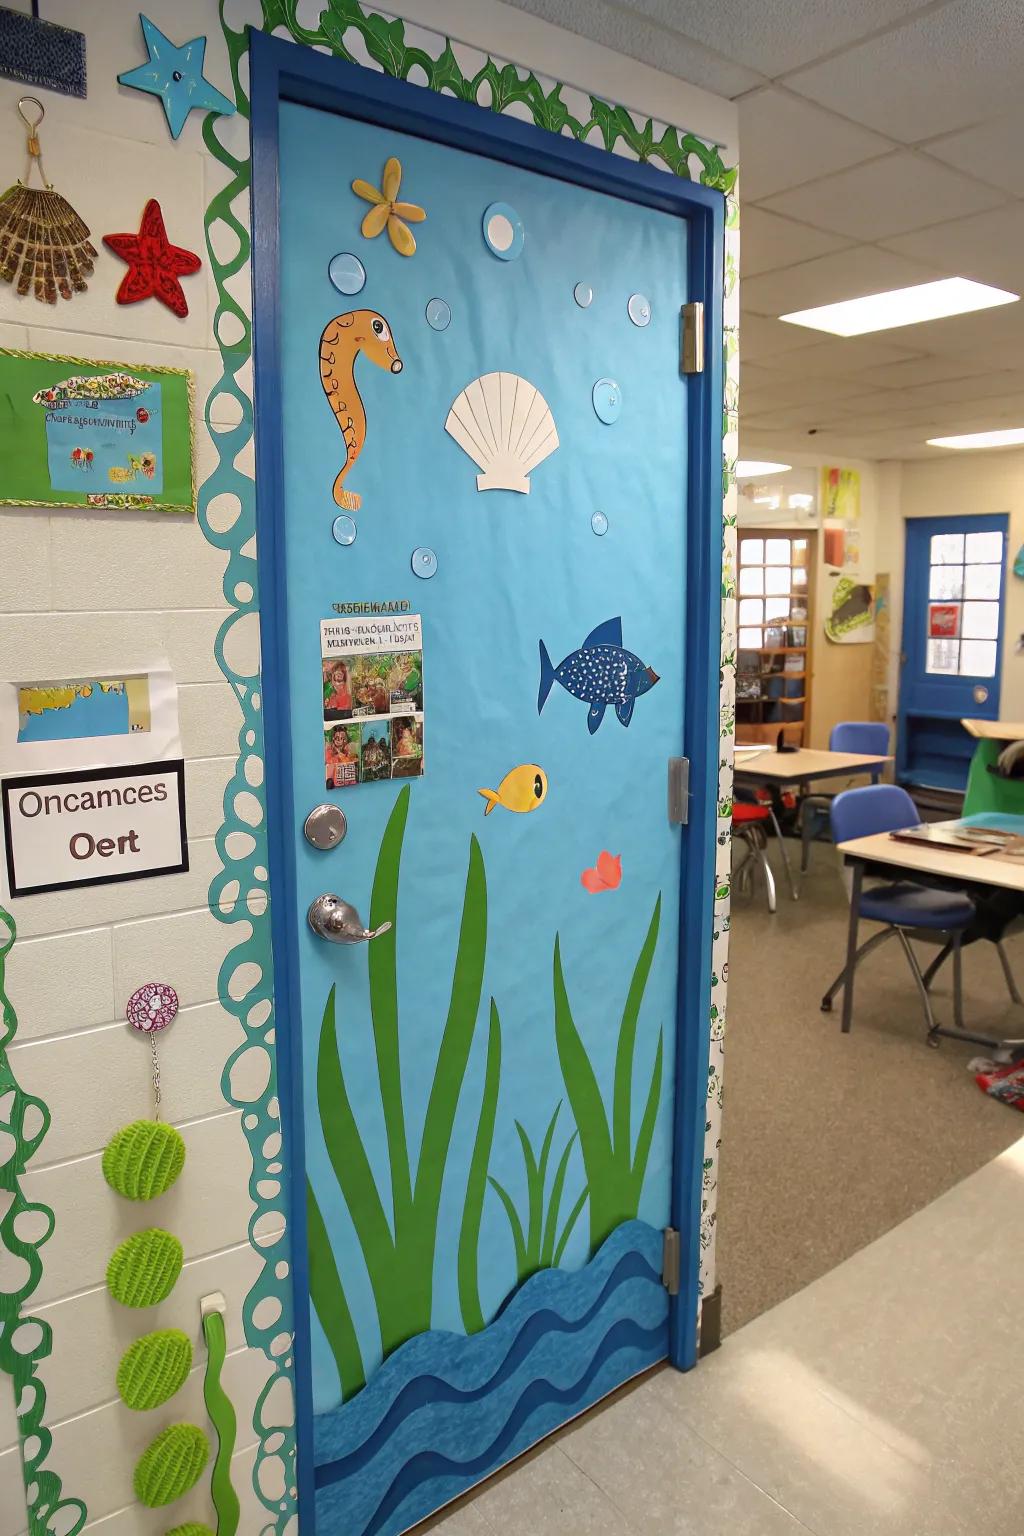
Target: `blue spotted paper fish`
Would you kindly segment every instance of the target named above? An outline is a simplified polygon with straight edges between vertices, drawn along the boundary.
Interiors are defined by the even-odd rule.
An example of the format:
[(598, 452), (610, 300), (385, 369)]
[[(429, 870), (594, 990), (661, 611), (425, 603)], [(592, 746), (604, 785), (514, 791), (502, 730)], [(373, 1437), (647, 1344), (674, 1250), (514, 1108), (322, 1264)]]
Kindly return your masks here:
[(659, 680), (658, 675), (637, 656), (623, 647), (621, 618), (617, 617), (600, 625), (591, 632), (580, 647), (565, 658), (557, 668), (553, 666), (544, 641), (540, 641), (540, 684), (538, 698), (538, 714), (542, 711), (553, 683), (557, 681), (571, 695), (589, 704), (588, 729), (592, 735), (598, 730), (608, 705), (614, 706), (617, 718), (624, 727), (630, 724), (636, 699), (650, 690)]

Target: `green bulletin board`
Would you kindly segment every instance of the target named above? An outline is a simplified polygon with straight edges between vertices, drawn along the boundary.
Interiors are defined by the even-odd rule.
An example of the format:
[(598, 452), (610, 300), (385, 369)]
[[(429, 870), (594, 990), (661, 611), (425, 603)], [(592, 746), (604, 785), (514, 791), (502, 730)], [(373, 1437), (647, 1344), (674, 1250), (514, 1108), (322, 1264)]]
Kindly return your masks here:
[(40, 507), (77, 507), (193, 513), (195, 509), (193, 406), (193, 374), (186, 370), (0, 349), (0, 504)]

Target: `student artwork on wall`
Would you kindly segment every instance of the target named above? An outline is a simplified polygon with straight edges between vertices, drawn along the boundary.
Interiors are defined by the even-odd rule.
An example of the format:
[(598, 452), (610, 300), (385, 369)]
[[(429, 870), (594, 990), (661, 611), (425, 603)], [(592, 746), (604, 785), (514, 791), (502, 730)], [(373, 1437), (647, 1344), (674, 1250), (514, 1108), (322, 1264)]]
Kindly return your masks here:
[(393, 374), (401, 373), (403, 366), (388, 323), (382, 315), (370, 310), (356, 310), (334, 317), (322, 331), (319, 352), (321, 383), (344, 439), (345, 461), (335, 478), (332, 493), (337, 505), (349, 511), (361, 508), (361, 497), (345, 489), (342, 483), (363, 450), (367, 431), (367, 418), (354, 373), (356, 358), (362, 353), (379, 367)]
[(320, 622), (323, 702), (323, 746), (326, 789), (339, 789), (372, 782), (423, 776), (424, 766), (423, 655), (421, 616), (411, 613), (397, 617), (346, 618)]
[[(826, 637), (834, 643), (849, 644), (871, 644), (875, 637), (875, 593), (872, 585), (856, 581), (852, 576), (831, 574), (831, 601), (827, 608), (824, 626)], [(830, 578), (826, 572), (826, 582)]]
[(407, 224), (426, 220), (426, 211), (418, 205), (398, 200), (402, 176), (402, 168), (398, 158), (390, 157), (385, 164), (380, 191), (365, 180), (358, 178), (352, 182), (352, 190), (360, 197), (372, 205), (362, 220), (361, 232), (365, 239), (373, 239), (387, 229), (389, 239), (396, 252), (407, 257), (412, 256), (416, 249), (416, 239)]
[(180, 319), (188, 316), (188, 303), (179, 278), (197, 273), (203, 263), (197, 254), (168, 241), (162, 210), (158, 201), (152, 197), (145, 205), (138, 232), (111, 233), (103, 237), (104, 244), (129, 265), (115, 295), (118, 305), (130, 305), (151, 297), (156, 299)]
[(198, 109), (231, 116), (236, 110), (234, 103), (209, 82), (203, 73), (207, 38), (200, 35), (178, 46), (171, 42), (149, 18), (140, 13), (143, 36), (149, 57), (146, 63), (118, 75), (119, 84), (157, 96), (161, 101), (172, 137), (178, 138), (192, 109)]
[(501, 489), (530, 494), (530, 473), (560, 445), (551, 410), (540, 391), (526, 379), (512, 373), (492, 372), (475, 379), (457, 395), (445, 422), (445, 429), (481, 470), (476, 482), (478, 491)]
[(117, 766), (182, 756), (175, 680), (166, 661), (146, 669), (123, 668), (111, 673), (84, 673), (58, 678), (25, 678), (0, 682), (0, 772), (10, 772)]
[(109, 510), (138, 509), (193, 513), (195, 504), (193, 412), (193, 375), (190, 370), (0, 349), (0, 504), (39, 507), (90, 507)]
[(590, 705), (587, 720), (588, 730), (592, 736), (599, 728), (610, 704), (622, 726), (629, 727), (637, 698), (648, 692), (659, 680), (658, 674), (638, 657), (623, 647), (621, 618), (616, 617), (600, 625), (588, 635), (579, 648), (568, 654), (557, 667), (553, 665), (543, 639), (540, 643), (540, 683), (538, 697), (538, 714), (542, 712), (553, 684), (557, 682), (572, 696)]

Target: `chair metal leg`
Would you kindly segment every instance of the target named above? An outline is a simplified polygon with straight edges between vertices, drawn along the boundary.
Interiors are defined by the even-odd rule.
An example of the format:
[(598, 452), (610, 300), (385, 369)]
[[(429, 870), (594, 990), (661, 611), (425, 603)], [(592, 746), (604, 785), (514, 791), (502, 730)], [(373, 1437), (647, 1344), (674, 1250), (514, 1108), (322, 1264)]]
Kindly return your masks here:
[(864, 860), (848, 859), (848, 865), (851, 871), (851, 883), (849, 895), (850, 909), (847, 943), (847, 958), (841, 1026), (842, 1033), (849, 1033), (852, 1027), (852, 1019), (858, 931), (860, 902), (863, 884)]
[(927, 1042), (931, 1045), (938, 1045), (937, 1026), (931, 1007), (930, 997), (918, 962), (905, 931), (897, 927), (896, 932), (907, 959), (916, 983), (925, 1013), (928, 1031)]
[(961, 932), (955, 932), (952, 938), (953, 954), (953, 1007), (954, 1025), (956, 1029), (960, 1030), (964, 1029), (962, 1002), (962, 957)]
[[(894, 936), (896, 930), (892, 927), (887, 927), (867, 939), (855, 953), (852, 963), (854, 970), (869, 953)], [(834, 999), (843, 986), (847, 973), (847, 965), (844, 966), (829, 989), (822, 998), (821, 1011), (826, 1012), (831, 1011)]]
[(923, 973), (923, 978), (926, 988), (930, 989), (933, 980), (938, 971), (952, 952), (954, 947), (954, 939), (950, 938), (940, 950)]
[(770, 812), (770, 819), (777, 842), (784, 867), (792, 899), (796, 901), (800, 895), (794, 879), (785, 846), (780, 825), (773, 808)]
[(1023, 1000), (1017, 987), (1008, 956), (1001, 939), (994, 942), (1000, 959), (1011, 1000), (1016, 1004), (1020, 1004)]
[(806, 813), (806, 804), (802, 802), (800, 819), (801, 827), (801, 854), (800, 871), (801, 875), (805, 874), (809, 867), (809, 863), (811, 840), (811, 828), (810, 819)]
[(767, 854), (766, 849), (763, 845), (758, 848), (758, 857), (765, 879), (768, 906), (769, 912), (774, 914), (777, 909), (776, 889), (774, 875)]

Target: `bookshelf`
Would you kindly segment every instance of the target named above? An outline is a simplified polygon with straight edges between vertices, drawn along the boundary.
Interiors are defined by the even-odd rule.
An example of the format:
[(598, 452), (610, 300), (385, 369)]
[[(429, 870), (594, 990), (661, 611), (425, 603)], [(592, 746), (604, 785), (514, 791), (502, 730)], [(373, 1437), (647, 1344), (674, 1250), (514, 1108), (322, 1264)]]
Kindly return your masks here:
[(738, 544), (737, 607), (736, 741), (741, 744), (774, 743), (781, 729), (789, 745), (807, 745), (809, 724), (811, 589), (813, 534), (772, 530), (740, 531)]

